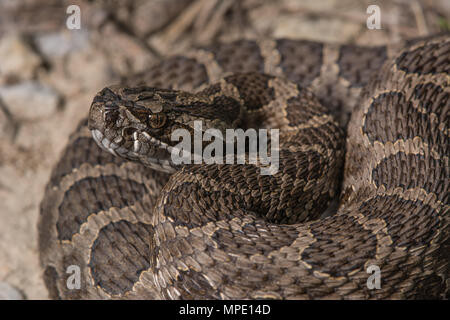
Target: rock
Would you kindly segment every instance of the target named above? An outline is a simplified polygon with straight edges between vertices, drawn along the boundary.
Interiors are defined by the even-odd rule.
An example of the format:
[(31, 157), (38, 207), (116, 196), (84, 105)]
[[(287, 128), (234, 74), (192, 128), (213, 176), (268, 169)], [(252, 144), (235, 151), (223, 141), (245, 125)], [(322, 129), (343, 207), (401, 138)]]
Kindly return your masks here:
[(36, 38), (36, 44), (39, 50), (43, 54), (48, 57), (58, 57), (86, 48), (89, 44), (88, 32), (84, 30), (78, 30), (74, 31), (70, 30), (64, 30), (60, 32), (49, 33), (38, 35)]
[(40, 119), (52, 115), (56, 110), (60, 101), (60, 98), (57, 92), (50, 87), (44, 84), (33, 81), (28, 81), (17, 84), (0, 87), (0, 97), (6, 105), (14, 118), (18, 120), (31, 120)]
[(45, 0), (44, 6), (41, 0), (0, 0), (0, 30), (5, 31), (7, 33), (20, 31), (28, 34), (30, 33), (47, 32), (53, 30), (59, 30), (64, 24), (66, 16), (64, 13), (67, 5), (64, 3), (68, 1), (54, 0)]
[[(128, 28), (134, 33), (140, 37), (145, 37), (154, 32), (162, 28), (167, 24), (192, 2), (192, 0), (155, 0), (147, 1), (125, 0), (104, 0), (102, 1), (96, 1), (96, 5), (105, 12), (114, 15), (114, 19), (115, 19)], [(87, 20), (91, 23), (92, 19)]]
[(67, 75), (70, 80), (69, 85), (73, 87), (78, 87), (81, 91), (88, 92), (93, 95), (98, 91), (107, 85), (111, 84), (111, 80), (114, 79), (115, 75), (112, 64), (106, 56), (99, 50), (93, 47), (89, 47), (84, 50), (82, 50), (68, 56), (66, 67)]
[(72, 99), (81, 93), (93, 95), (104, 87), (118, 81), (118, 75), (114, 72), (112, 64), (104, 52), (97, 48), (90, 45), (85, 48), (78, 50), (64, 56), (56, 56), (52, 57), (52, 68), (47, 72), (40, 72), (38, 77), (40, 81), (49, 85), (65, 97), (65, 102)]
[[(105, 26), (101, 33), (94, 35), (92, 39), (95, 43), (99, 43), (98, 49), (100, 49), (107, 53), (107, 58), (111, 68), (115, 73), (124, 76), (137, 72), (143, 71), (152, 64), (154, 58), (150, 52), (132, 37), (121, 32), (116, 26), (110, 24)], [(106, 39), (110, 38), (115, 40), (113, 41), (101, 41), (101, 39)]]
[(16, 289), (7, 283), (3, 282), (0, 282), (0, 300), (23, 300), (23, 297), (21, 293)]
[(36, 68), (40, 66), (42, 62), (41, 58), (33, 51), (31, 47), (21, 36), (16, 34), (17, 35), (10, 35), (0, 38), (0, 84), (8, 82), (12, 79), (17, 80), (31, 79), (36, 71)]
[(188, 0), (176, 0), (164, 1), (158, 0), (156, 1), (148, 1), (140, 3), (138, 5), (134, 12), (133, 17), (130, 21), (133, 23), (133, 28), (137, 34), (143, 36), (156, 30), (161, 28), (169, 22), (185, 8), (191, 2)]
[(344, 38), (342, 35), (346, 35), (347, 38), (355, 37), (361, 28), (359, 23), (352, 23), (338, 18), (320, 19), (303, 18), (300, 22), (297, 16), (286, 16), (274, 29), (273, 33), (275, 37), (282, 38), (292, 38), (297, 37), (303, 39), (308, 39), (313, 41), (334, 42)]

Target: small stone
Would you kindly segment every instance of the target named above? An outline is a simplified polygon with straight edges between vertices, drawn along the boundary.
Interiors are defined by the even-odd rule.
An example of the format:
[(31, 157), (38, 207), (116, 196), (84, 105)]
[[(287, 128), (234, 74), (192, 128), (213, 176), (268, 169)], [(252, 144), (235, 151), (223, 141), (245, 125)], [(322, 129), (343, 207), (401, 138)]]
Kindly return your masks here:
[(17, 80), (31, 79), (35, 72), (36, 68), (40, 66), (42, 62), (40, 57), (34, 52), (29, 44), (19, 35), (11, 35), (0, 38), (0, 84), (8, 82), (12, 79)]
[(57, 92), (50, 87), (34, 81), (28, 81), (17, 84), (0, 87), (0, 97), (6, 105), (15, 119), (20, 120), (32, 120), (44, 118), (53, 114), (57, 108), (60, 101), (60, 98)]
[(21, 293), (16, 289), (7, 283), (3, 282), (0, 282), (0, 300), (23, 300), (23, 297)]
[(12, 140), (17, 132), (18, 126), (17, 127), (17, 122), (12, 117), (9, 111), (6, 107), (2, 101), (0, 101), (0, 134), (2, 138), (5, 138), (9, 140)]
[(10, 126), (9, 127), (10, 120), (7, 116), (5, 112), (1, 107), (0, 110), (0, 133), (6, 132)]

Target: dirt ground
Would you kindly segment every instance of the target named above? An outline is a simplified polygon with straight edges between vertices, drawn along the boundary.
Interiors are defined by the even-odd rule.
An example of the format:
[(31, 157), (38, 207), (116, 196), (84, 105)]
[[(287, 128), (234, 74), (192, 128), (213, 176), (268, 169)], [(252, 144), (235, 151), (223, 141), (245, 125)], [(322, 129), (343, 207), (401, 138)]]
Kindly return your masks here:
[[(118, 1), (0, 0), (0, 298), (18, 298), (17, 293), (25, 299), (47, 299), (47, 293), (42, 280), (38, 259), (36, 227), (40, 202), (51, 170), (78, 121), (86, 115), (94, 94), (102, 88), (136, 72), (143, 71), (154, 63), (168, 55), (183, 51), (190, 47), (241, 38), (284, 37), (369, 45), (384, 44), (394, 40), (450, 30), (450, 2), (446, 0), (324, 0), (320, 1), (312, 0), (186, 0)], [(381, 8), (381, 30), (368, 30), (366, 23), (368, 6), (375, 4)], [(66, 24), (72, 13), (66, 14), (68, 5), (78, 5), (81, 13), (81, 29), (69, 29)]]

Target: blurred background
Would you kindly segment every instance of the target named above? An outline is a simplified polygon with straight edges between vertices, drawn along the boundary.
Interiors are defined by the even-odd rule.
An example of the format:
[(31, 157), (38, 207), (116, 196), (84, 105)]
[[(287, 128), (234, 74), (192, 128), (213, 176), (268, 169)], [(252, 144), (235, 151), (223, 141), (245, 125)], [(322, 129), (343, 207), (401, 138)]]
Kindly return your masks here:
[[(450, 30), (450, 1), (446, 0), (180, 0), (106, 0), (102, 1), (26, 0), (0, 0), (0, 298), (47, 299), (47, 293), (42, 281), (38, 259), (36, 227), (40, 202), (52, 167), (56, 162), (68, 138), (80, 119), (86, 116), (93, 96), (104, 87), (145, 69), (167, 56), (182, 52), (190, 48), (220, 41), (232, 41), (240, 38), (283, 37), (365, 45), (385, 44), (401, 39)], [(369, 30), (366, 25), (368, 6), (376, 4), (381, 8), (381, 30)], [(80, 29), (70, 30), (65, 23), (71, 15), (65, 12), (70, 5), (79, 5), (81, 16)]]

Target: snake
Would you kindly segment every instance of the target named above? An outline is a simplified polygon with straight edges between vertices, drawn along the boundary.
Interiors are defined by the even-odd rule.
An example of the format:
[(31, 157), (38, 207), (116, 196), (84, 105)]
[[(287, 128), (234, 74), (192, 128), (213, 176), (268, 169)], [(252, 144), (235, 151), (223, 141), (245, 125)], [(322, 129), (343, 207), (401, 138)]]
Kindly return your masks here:
[[(382, 46), (363, 46), (296, 39), (269, 39), (222, 42), (165, 58), (146, 70), (103, 89), (95, 95), (88, 115), (77, 127), (52, 172), (41, 203), (38, 227), (39, 252), (44, 281), (51, 299), (448, 299), (450, 290), (449, 181), (450, 35), (438, 34)], [(177, 128), (192, 136), (213, 129), (222, 134), (228, 129), (245, 130), (278, 129), (278, 169), (269, 174), (260, 173), (267, 165), (260, 159), (254, 162), (220, 161), (205, 163), (175, 163), (172, 156), (179, 142), (171, 138)], [(224, 140), (211, 135), (200, 146), (205, 149), (213, 140), (224, 146)], [(275, 146), (275, 136), (269, 136), (267, 148)], [(244, 143), (244, 156), (249, 156), (249, 147)], [(196, 120), (204, 125), (195, 128)]]

